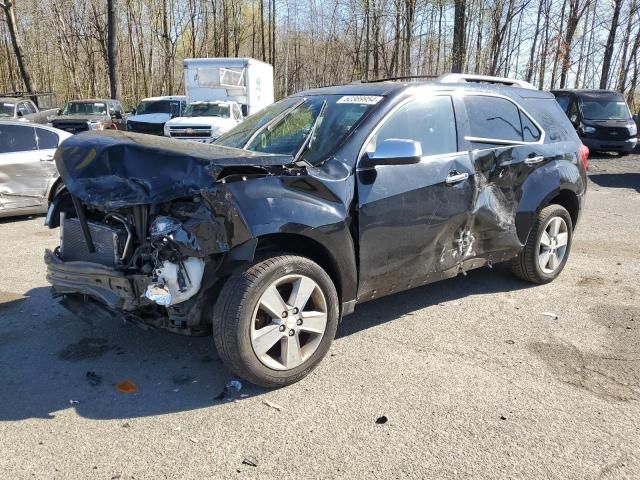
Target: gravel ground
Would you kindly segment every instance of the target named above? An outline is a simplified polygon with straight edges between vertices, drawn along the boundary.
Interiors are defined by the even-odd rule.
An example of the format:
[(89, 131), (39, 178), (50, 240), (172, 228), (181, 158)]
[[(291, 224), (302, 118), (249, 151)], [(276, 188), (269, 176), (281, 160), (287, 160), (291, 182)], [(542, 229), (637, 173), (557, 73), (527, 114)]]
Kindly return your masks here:
[[(232, 376), (219, 361), (210, 338), (193, 339), (111, 323), (87, 323), (72, 317), (50, 299), (42, 259), (43, 248), (57, 245), (57, 232), (44, 229), (42, 217), (0, 220), (0, 475), (4, 478), (399, 478), (533, 478), (586, 479), (640, 478), (640, 248), (640, 155), (623, 158), (608, 156), (592, 159), (588, 199), (567, 268), (554, 284), (534, 287), (513, 279), (507, 270), (499, 266), (362, 305), (343, 323), (329, 355), (310, 377), (295, 385), (271, 392), (245, 384), (237, 401), (215, 399)], [(119, 393), (114, 385), (129, 379), (137, 386), (137, 393)], [(389, 420), (382, 425), (375, 422), (383, 415)]]

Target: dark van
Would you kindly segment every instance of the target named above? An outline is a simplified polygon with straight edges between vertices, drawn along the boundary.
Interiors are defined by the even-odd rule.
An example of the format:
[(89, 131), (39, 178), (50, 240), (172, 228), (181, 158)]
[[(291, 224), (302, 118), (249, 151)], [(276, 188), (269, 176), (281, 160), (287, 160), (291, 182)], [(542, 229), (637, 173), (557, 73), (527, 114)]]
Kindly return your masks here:
[(557, 90), (552, 92), (574, 126), (582, 142), (592, 151), (614, 151), (622, 155), (631, 154), (637, 143), (637, 127), (624, 98), (620, 93), (606, 90)]

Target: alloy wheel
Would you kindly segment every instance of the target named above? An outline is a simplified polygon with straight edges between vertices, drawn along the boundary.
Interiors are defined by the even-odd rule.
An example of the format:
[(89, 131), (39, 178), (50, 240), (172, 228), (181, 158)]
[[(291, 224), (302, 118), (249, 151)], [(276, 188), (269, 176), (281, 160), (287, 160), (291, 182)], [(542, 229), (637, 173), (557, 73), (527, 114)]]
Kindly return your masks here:
[(327, 303), (324, 293), (316, 281), (304, 275), (292, 274), (280, 278), (270, 284), (260, 298), (254, 310), (251, 325), (251, 343), (256, 356), (265, 366), (277, 370), (289, 370), (299, 366), (311, 357), (321, 343), (327, 324)]

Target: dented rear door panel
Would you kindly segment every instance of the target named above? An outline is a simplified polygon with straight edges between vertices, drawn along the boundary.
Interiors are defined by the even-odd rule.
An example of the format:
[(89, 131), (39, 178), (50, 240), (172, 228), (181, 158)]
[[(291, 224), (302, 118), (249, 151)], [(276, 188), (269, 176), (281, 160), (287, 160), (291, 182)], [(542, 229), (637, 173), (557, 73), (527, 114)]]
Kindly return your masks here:
[(0, 214), (24, 208), (38, 207), (46, 203), (46, 196), (49, 186), (57, 176), (57, 172), (51, 160), (53, 152), (44, 150), (40, 151), (34, 151), (0, 154)]

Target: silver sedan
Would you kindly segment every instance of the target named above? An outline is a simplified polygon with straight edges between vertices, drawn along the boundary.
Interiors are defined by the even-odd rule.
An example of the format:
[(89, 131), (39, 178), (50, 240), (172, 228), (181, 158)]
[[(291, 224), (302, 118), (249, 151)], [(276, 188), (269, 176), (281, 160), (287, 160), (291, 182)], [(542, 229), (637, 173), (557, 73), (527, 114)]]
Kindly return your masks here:
[(54, 154), (59, 145), (72, 134), (46, 126), (23, 122), (3, 121), (0, 125), (0, 217), (45, 213), (51, 197), (61, 183), (54, 161)]

